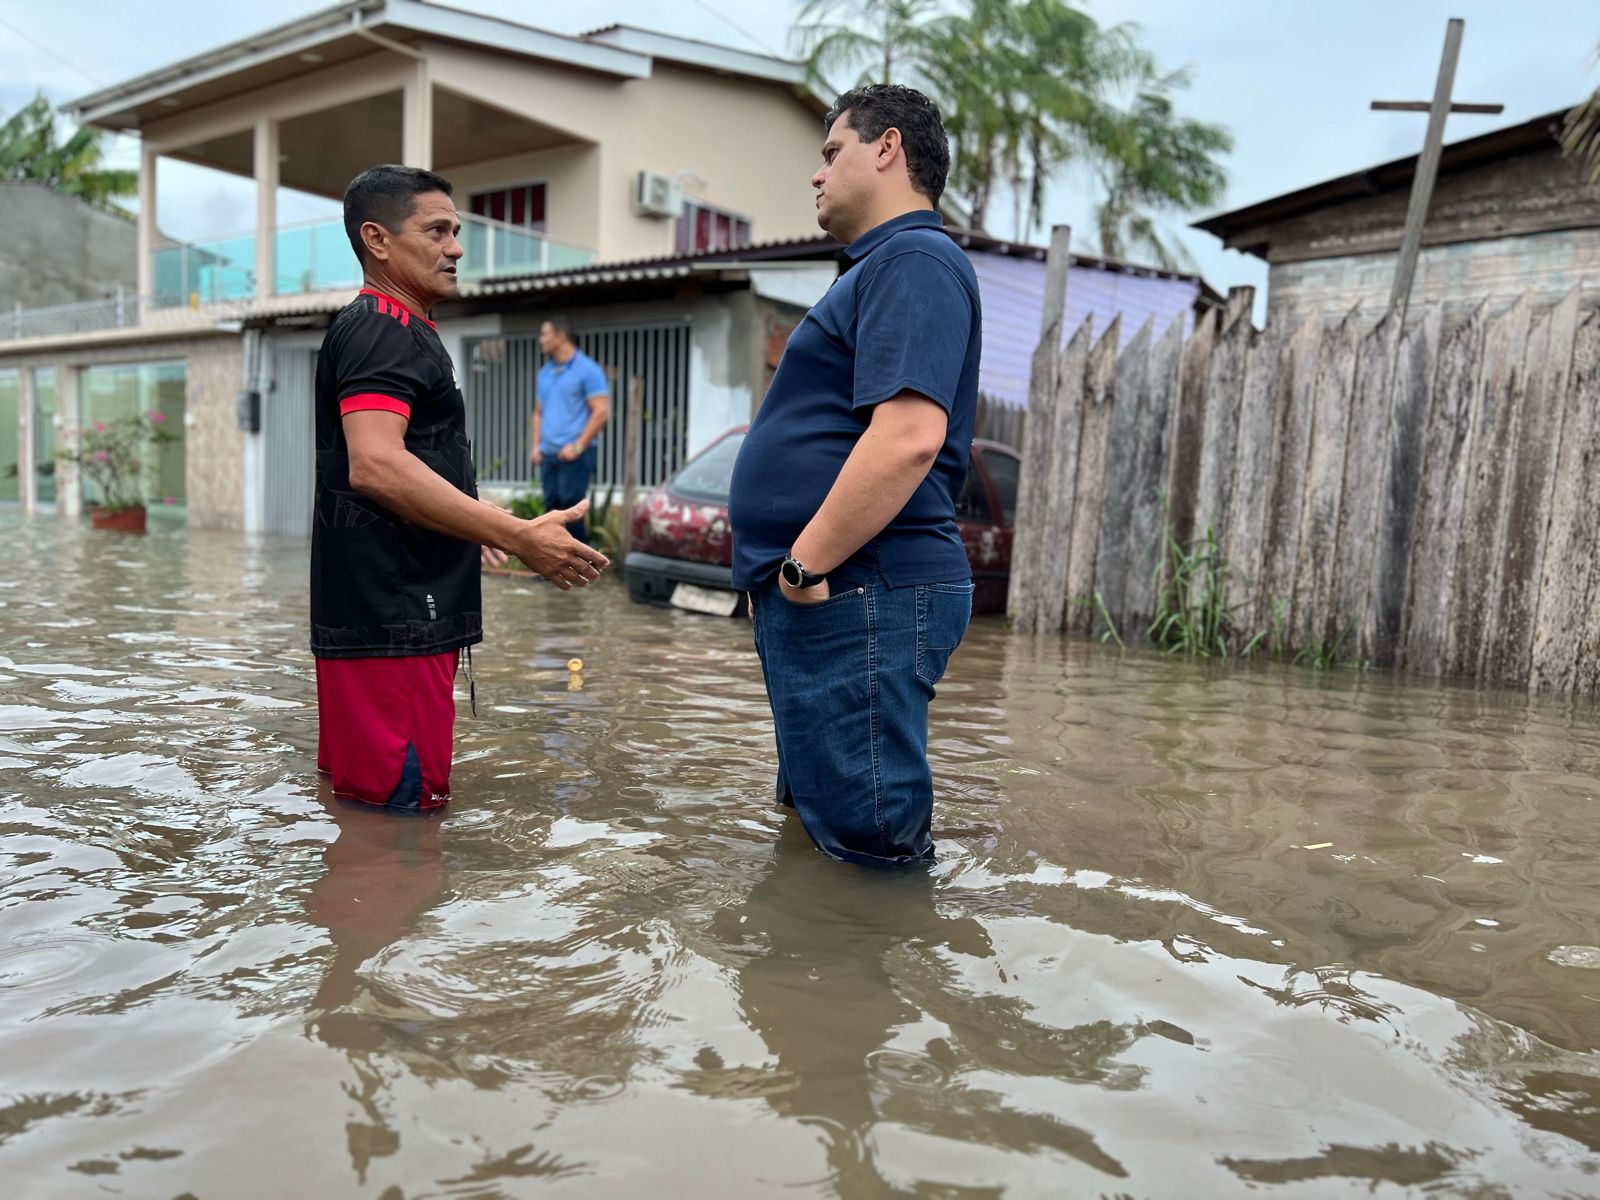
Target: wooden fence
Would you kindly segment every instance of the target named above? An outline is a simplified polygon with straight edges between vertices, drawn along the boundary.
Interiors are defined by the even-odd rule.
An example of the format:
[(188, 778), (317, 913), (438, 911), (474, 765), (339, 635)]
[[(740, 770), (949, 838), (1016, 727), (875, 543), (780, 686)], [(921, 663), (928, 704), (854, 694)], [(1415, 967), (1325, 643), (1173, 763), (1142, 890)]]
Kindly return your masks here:
[(973, 438), (990, 440), (1018, 449), (1023, 445), (1027, 413), (1027, 409), (1019, 404), (1009, 404), (980, 392), (978, 398)]
[(1600, 313), (1591, 294), (1414, 308), (1403, 329), (1382, 312), (1310, 319), (1295, 328), (1253, 328), (1251, 289), (1236, 289), (1225, 311), (1209, 314), (1186, 342), (1180, 328), (1094, 331), (1087, 322), (1063, 346), (1058, 303), (1035, 354), (1008, 607), (1017, 630), (1095, 632), (1108, 618), (1127, 640), (1144, 633), (1159, 605), (1169, 535), (1185, 550), (1212, 538), (1225, 565), (1226, 600), (1239, 633), (1277, 628), (1288, 652), (1336, 649), (1338, 659), (1573, 693), (1600, 693)]

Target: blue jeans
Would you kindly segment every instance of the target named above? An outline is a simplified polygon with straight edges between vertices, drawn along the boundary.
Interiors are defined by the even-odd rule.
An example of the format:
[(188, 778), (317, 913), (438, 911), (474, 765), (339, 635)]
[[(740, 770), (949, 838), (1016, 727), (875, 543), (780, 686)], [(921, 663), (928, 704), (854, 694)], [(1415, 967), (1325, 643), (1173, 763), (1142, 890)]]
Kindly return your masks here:
[(971, 582), (889, 587), (879, 578), (812, 606), (785, 600), (774, 583), (755, 596), (754, 632), (774, 719), (778, 756), (778, 800), (792, 803), (816, 846), (831, 857), (863, 865), (898, 866), (930, 858), (933, 787), (927, 756), (928, 706), (970, 619), (973, 589)]
[[(555, 452), (545, 452), (540, 468), (542, 492), (546, 511), (570, 508), (588, 496), (590, 482), (597, 460), (597, 446), (591, 445), (577, 458), (570, 462), (561, 461)], [(582, 542), (588, 542), (587, 522), (581, 519), (567, 526), (573, 537)]]

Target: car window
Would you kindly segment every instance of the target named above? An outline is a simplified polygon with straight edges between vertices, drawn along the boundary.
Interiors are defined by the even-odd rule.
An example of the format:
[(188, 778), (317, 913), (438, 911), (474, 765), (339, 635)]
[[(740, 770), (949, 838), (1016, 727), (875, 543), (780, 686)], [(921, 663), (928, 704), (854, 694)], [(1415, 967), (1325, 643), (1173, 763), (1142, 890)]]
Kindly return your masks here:
[(956, 504), (955, 514), (958, 521), (968, 521), (986, 523), (992, 523), (990, 512), (980, 471), (974, 466), (970, 467)]
[(703, 503), (725, 504), (728, 500), (734, 464), (745, 436), (742, 432), (724, 438), (687, 464), (670, 480), (668, 487), (671, 492), (685, 499)]
[(1010, 526), (1014, 524), (1014, 520), (1020, 468), (1020, 459), (1012, 454), (994, 449), (985, 449), (983, 459), (998, 502), (1002, 510), (1004, 524)]

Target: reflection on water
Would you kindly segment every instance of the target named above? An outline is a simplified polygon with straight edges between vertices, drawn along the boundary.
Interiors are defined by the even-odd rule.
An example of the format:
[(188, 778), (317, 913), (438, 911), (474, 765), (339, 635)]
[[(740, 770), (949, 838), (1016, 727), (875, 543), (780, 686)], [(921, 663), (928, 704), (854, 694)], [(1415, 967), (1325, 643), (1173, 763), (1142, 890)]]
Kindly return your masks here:
[(1285, 669), (1227, 672), (1069, 642), (1012, 638), (981, 620), (954, 663), (934, 712), (940, 861), (926, 873), (870, 876), (822, 859), (770, 800), (770, 729), (747, 625), (630, 606), (618, 587), (572, 597), (511, 579), (486, 580), (490, 640), (477, 657), (481, 718), (461, 718), (453, 804), (441, 818), (406, 818), (337, 805), (316, 791), (312, 664), (303, 649), (305, 545), (163, 530), (137, 540), (11, 517), (0, 527), (0, 1173), (7, 1196), (1000, 1196), (1442, 1195), (1479, 1197), (1600, 1195), (1600, 823), (1600, 714), (1584, 704)]

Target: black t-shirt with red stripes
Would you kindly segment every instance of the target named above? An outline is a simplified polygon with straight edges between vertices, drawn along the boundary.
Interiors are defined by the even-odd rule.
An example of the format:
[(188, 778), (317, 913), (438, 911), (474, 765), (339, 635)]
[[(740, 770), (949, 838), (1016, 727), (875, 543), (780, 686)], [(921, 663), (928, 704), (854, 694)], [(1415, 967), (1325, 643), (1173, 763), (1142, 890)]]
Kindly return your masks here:
[(412, 524), (351, 487), (343, 417), (355, 411), (383, 410), (406, 417), (405, 447), (460, 491), (477, 496), (470, 444), (466, 438), (464, 401), (450, 359), (432, 322), (378, 291), (367, 289), (337, 315), (324, 340), (317, 364), (315, 410), (317, 453), (311, 575), (311, 650), (319, 658), (397, 657), (442, 653), (482, 641), (479, 549), (475, 544)]

